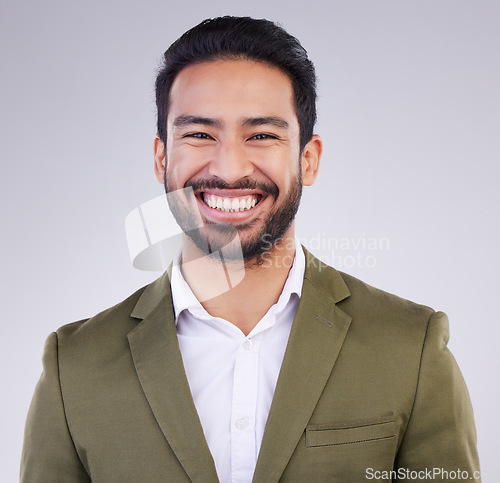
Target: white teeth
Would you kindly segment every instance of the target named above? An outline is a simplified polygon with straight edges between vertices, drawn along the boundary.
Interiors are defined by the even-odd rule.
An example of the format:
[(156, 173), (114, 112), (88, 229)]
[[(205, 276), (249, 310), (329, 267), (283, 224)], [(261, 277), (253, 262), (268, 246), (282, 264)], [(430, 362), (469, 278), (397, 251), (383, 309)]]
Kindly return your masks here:
[(203, 199), (210, 208), (215, 209), (222, 211), (229, 212), (236, 212), (245, 211), (254, 207), (257, 203), (257, 196), (250, 196), (242, 198), (231, 198), (216, 196), (212, 194), (203, 194)]

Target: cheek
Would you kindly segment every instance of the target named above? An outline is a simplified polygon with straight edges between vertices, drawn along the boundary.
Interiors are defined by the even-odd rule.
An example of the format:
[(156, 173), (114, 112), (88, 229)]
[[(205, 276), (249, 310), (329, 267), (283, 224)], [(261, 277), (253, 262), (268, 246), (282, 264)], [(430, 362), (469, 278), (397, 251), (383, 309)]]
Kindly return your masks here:
[(267, 170), (266, 174), (278, 187), (280, 191), (280, 196), (283, 197), (287, 195), (299, 176), (300, 163), (298, 153), (294, 158), (287, 157), (277, 162), (276, 158), (272, 164), (269, 165), (273, 167)]
[(194, 149), (188, 146), (184, 146), (172, 149), (169, 156), (167, 156), (167, 177), (170, 185), (183, 186), (185, 182), (201, 171), (207, 163), (206, 161), (207, 157), (204, 156), (201, 149)]

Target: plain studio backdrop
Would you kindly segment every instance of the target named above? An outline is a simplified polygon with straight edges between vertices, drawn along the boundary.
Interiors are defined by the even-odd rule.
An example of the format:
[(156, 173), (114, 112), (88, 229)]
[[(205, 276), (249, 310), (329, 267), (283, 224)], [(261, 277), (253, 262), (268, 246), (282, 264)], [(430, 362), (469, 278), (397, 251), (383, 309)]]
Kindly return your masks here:
[(277, 20), (302, 42), (316, 66), (319, 79), (319, 120), (315, 131), (323, 137), (325, 149), (318, 180), (312, 188), (306, 188), (297, 221), (297, 234), (317, 256), (377, 287), (448, 313), (451, 329), (450, 346), (464, 374), (474, 407), (484, 481), (500, 481), (497, 410), (499, 370), (498, 343), (499, 201), (500, 51), (500, 4), (494, 1), (430, 0), (255, 1), (247, 3), (224, 0), (216, 2), (124, 1), (2, 1), (0, 8), (1, 111), (2, 248), (1, 453), (0, 480), (17, 481), (25, 417), (41, 367), (42, 346), (49, 333), (64, 324), (90, 316), (120, 301), (160, 274), (134, 270), (128, 255), (124, 226), (125, 216), (140, 204), (163, 193), (153, 174), (153, 137), (155, 133), (154, 78), (162, 53), (178, 36), (204, 18), (230, 14)]

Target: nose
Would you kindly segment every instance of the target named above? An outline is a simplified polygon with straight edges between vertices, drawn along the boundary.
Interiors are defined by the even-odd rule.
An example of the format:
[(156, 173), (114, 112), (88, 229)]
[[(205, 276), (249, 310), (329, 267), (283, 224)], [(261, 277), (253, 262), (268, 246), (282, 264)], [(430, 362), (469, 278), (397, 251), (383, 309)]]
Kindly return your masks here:
[(220, 178), (229, 184), (233, 183), (243, 178), (251, 175), (254, 171), (254, 167), (250, 159), (248, 154), (239, 141), (235, 140), (227, 140), (220, 142), (209, 165), (209, 173), (213, 176)]

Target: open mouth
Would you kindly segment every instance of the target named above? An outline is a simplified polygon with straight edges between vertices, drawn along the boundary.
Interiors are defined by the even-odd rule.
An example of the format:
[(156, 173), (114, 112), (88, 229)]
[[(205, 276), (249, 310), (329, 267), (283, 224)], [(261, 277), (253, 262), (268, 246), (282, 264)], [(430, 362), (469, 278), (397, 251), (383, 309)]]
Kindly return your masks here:
[(230, 197), (222, 196), (206, 192), (202, 192), (201, 197), (204, 203), (211, 208), (223, 212), (240, 212), (247, 211), (255, 207), (264, 197), (260, 194), (254, 194), (236, 197), (238, 196)]

